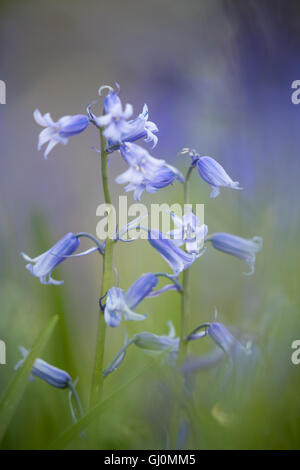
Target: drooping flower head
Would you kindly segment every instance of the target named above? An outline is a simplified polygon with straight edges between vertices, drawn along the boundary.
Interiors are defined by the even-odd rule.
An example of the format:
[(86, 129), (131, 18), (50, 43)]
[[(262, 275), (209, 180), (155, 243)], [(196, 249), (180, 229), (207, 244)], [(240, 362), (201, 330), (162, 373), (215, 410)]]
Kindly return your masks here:
[(64, 144), (68, 144), (68, 138), (84, 131), (87, 127), (89, 123), (89, 117), (80, 114), (71, 116), (65, 116), (61, 118), (55, 123), (52, 119), (50, 113), (42, 115), (38, 109), (36, 109), (33, 114), (34, 118), (37, 123), (45, 128), (39, 135), (38, 150), (40, 150), (45, 143), (49, 142), (46, 148), (44, 155), (45, 159), (56, 144), (60, 143)]
[(54, 269), (69, 256), (73, 254), (77, 249), (80, 243), (79, 239), (74, 234), (70, 232), (60, 239), (54, 246), (44, 253), (35, 258), (31, 258), (23, 252), (21, 254), (25, 260), (30, 262), (25, 266), (33, 276), (40, 278), (40, 282), (43, 284), (48, 284), (61, 285), (64, 281), (60, 281), (54, 280), (51, 276)]
[(211, 157), (207, 156), (200, 157), (200, 155), (194, 150), (186, 148), (182, 150), (181, 154), (185, 155), (188, 154), (191, 158), (192, 163), (191, 164), (192, 167), (197, 167), (199, 174), (205, 182), (211, 186), (212, 191), (210, 197), (214, 198), (218, 196), (220, 192), (220, 187), (228, 187), (232, 189), (237, 189), (239, 190), (244, 189), (239, 186), (239, 182), (232, 180), (225, 170), (216, 160)]
[(139, 333), (134, 336), (134, 342), (136, 346), (142, 349), (152, 351), (173, 351), (178, 352), (179, 344), (179, 338), (175, 337), (176, 333), (172, 322), (169, 320), (169, 331), (168, 335), (158, 335), (148, 332), (143, 332)]
[(208, 239), (216, 249), (237, 257), (243, 260), (247, 263), (250, 268), (250, 272), (244, 274), (253, 274), (254, 270), (256, 253), (257, 253), (262, 249), (262, 245), (263, 241), (261, 237), (254, 237), (251, 239), (246, 239), (232, 234), (219, 232), (212, 235)]
[[(31, 371), (31, 375), (39, 378), (43, 380), (52, 386), (63, 389), (68, 388), (72, 380), (71, 376), (67, 372), (63, 370), (53, 366), (41, 359), (37, 358), (34, 363)], [(19, 369), (23, 364), (25, 360), (29, 353), (25, 348), (19, 347), (20, 352), (22, 353), (23, 357), (15, 366), (15, 370)], [(30, 378), (33, 379), (33, 377)]]
[(210, 325), (207, 331), (208, 335), (210, 336), (217, 346), (221, 348), (225, 352), (228, 354), (232, 352), (234, 348), (240, 349), (244, 347), (241, 344), (230, 332), (222, 323), (218, 322), (214, 322), (210, 324)]
[(198, 254), (203, 246), (206, 235), (208, 230), (207, 225), (203, 224), (201, 225), (199, 220), (195, 214), (190, 210), (183, 215), (182, 220), (172, 212), (170, 214), (175, 224), (178, 228), (170, 231), (169, 235), (173, 242), (179, 247), (185, 244), (186, 251), (189, 253), (194, 253)]
[(106, 297), (106, 302), (104, 310), (104, 317), (107, 324), (112, 327), (120, 326), (123, 316), (125, 321), (136, 320), (144, 320), (147, 315), (141, 315), (133, 311), (145, 297), (149, 295), (157, 284), (158, 280), (154, 274), (150, 273), (146, 273), (136, 280), (126, 293), (120, 287), (113, 287), (108, 290)]
[(152, 157), (147, 150), (133, 143), (127, 143), (120, 146), (121, 155), (128, 164), (130, 168), (116, 178), (116, 182), (120, 184), (127, 184), (125, 187), (125, 192), (134, 191), (134, 197), (136, 200), (140, 200), (141, 194), (145, 191), (151, 193), (155, 193), (160, 189), (172, 184), (176, 178), (183, 182), (185, 177), (174, 167), (168, 164), (163, 160)]
[(186, 340), (189, 341), (195, 340), (203, 338), (208, 335), (209, 335), (216, 345), (225, 353), (229, 354), (246, 349), (244, 347), (232, 334), (222, 323), (215, 321), (211, 323), (204, 323), (200, 325), (196, 328), (187, 336)]
[(173, 240), (168, 239), (163, 233), (158, 230), (149, 230), (148, 240), (151, 246), (153, 246), (165, 260), (169, 265), (172, 269), (175, 276), (176, 276), (182, 271), (190, 266), (196, 259), (199, 255), (200, 257), (203, 251), (198, 255), (194, 253), (187, 253), (180, 248), (176, 244)]
[[(73, 383), (71, 376), (65, 371), (52, 365), (41, 359), (37, 358), (34, 362), (29, 379), (32, 381), (35, 377), (39, 378), (55, 388), (64, 389), (69, 389), (69, 405), (71, 413), (72, 418), (75, 423), (77, 422), (77, 416), (82, 417), (84, 413), (82, 407), (80, 400), (75, 387), (76, 387), (77, 379)], [(23, 364), (29, 353), (24, 347), (18, 347), (23, 357), (16, 365), (14, 368), (16, 370), (20, 368)], [(74, 397), (76, 405), (76, 412), (73, 405), (72, 400), (72, 396)]]
[(150, 332), (142, 332), (135, 335), (133, 339), (133, 343), (139, 348), (147, 352), (155, 354), (166, 352), (167, 354), (165, 358), (167, 364), (172, 365), (176, 364), (180, 341), (180, 337), (176, 337), (176, 332), (172, 321), (168, 321), (169, 331), (168, 335), (157, 335)]
[(102, 375), (106, 376), (115, 370), (123, 361), (128, 347), (133, 344), (137, 347), (145, 351), (156, 354), (158, 353), (167, 352), (167, 362), (170, 364), (175, 364), (179, 348), (180, 339), (176, 335), (175, 329), (172, 322), (168, 321), (169, 331), (168, 335), (158, 335), (148, 332), (143, 332), (136, 334), (130, 341), (126, 336), (125, 344), (116, 355), (104, 371)]
[(103, 134), (107, 139), (113, 143), (120, 143), (122, 140), (122, 135), (126, 133), (131, 129), (128, 123), (128, 119), (132, 116), (133, 109), (131, 104), (126, 104), (124, 110), (119, 95), (119, 86), (116, 92), (112, 87), (106, 86), (102, 86), (99, 90), (99, 96), (104, 89), (108, 89), (108, 93), (104, 100), (104, 108), (105, 114), (94, 119), (97, 126), (105, 128)]
[(210, 197), (214, 198), (218, 196), (220, 192), (220, 187), (228, 187), (232, 189), (242, 189), (237, 181), (233, 181), (223, 168), (217, 161), (212, 158), (208, 156), (204, 156), (199, 158), (196, 163), (198, 171), (203, 180), (211, 186), (212, 190)]

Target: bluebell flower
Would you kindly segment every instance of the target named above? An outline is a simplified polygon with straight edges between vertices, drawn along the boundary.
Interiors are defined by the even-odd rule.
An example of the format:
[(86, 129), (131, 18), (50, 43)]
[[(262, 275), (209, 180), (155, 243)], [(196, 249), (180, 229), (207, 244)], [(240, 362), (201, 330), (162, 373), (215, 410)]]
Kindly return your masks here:
[(224, 382), (222, 385), (222, 395), (226, 395), (226, 388), (228, 394), (236, 401), (240, 403), (244, 402), (245, 403), (249, 397), (249, 387), (250, 387), (259, 362), (261, 362), (260, 354), (258, 349), (251, 341), (247, 341), (246, 345), (243, 344), (234, 337), (223, 324), (217, 322), (213, 322), (207, 332), (217, 346), (225, 353), (230, 360), (231, 367), (225, 372)]
[(158, 279), (153, 273), (149, 272), (149, 273), (144, 274), (138, 278), (126, 292), (126, 303), (132, 308), (136, 308), (141, 301), (151, 293), (158, 283)]
[[(76, 387), (77, 379), (73, 382), (71, 376), (65, 371), (54, 366), (39, 358), (34, 361), (29, 379), (32, 381), (36, 376), (50, 385), (57, 388), (62, 389), (69, 389), (69, 405), (72, 418), (75, 423), (77, 422), (77, 418), (76, 413), (77, 412), (80, 417), (84, 415), (81, 403), (75, 387)], [(14, 368), (16, 370), (20, 368), (23, 364), (25, 360), (29, 353), (24, 347), (18, 347), (23, 357), (16, 365)], [(76, 405), (76, 411), (74, 407), (72, 403), (72, 396), (74, 397)]]
[(200, 225), (200, 222), (196, 215), (191, 211), (185, 213), (181, 219), (172, 212), (170, 213), (174, 223), (178, 228), (170, 231), (168, 234), (174, 243), (179, 247), (185, 244), (185, 248), (188, 253), (194, 253), (199, 254), (204, 242), (208, 230), (207, 225), (204, 224)]
[(67, 233), (64, 237), (59, 240), (54, 246), (44, 253), (35, 258), (31, 258), (23, 252), (21, 254), (25, 260), (30, 262), (25, 266), (33, 276), (40, 278), (40, 282), (43, 284), (49, 284), (60, 285), (65, 281), (60, 281), (54, 280), (51, 276), (53, 270), (70, 255), (76, 251), (80, 243), (79, 239), (72, 233)]
[(136, 346), (142, 349), (151, 351), (156, 352), (166, 351), (178, 353), (180, 339), (176, 335), (175, 329), (172, 322), (170, 320), (168, 323), (169, 327), (169, 331), (168, 335), (158, 335), (148, 332), (143, 332), (139, 333), (134, 336), (134, 342)]
[(232, 234), (219, 232), (214, 234), (206, 240), (212, 243), (213, 247), (228, 254), (235, 256), (243, 260), (247, 263), (250, 268), (250, 272), (244, 274), (253, 274), (254, 270), (256, 253), (262, 249), (262, 245), (263, 241), (261, 237), (254, 237), (251, 239), (246, 239)]
[(104, 109), (105, 113), (101, 116), (94, 118), (96, 125), (100, 127), (104, 127), (103, 135), (110, 141), (114, 143), (117, 142), (121, 142), (123, 135), (130, 131), (130, 126), (127, 120), (132, 116), (133, 110), (132, 105), (128, 104), (123, 108), (121, 101), (119, 97), (119, 87), (116, 93), (114, 89), (108, 86), (104, 86), (99, 89), (100, 96), (104, 88), (109, 90), (104, 100)]
[(130, 341), (126, 336), (125, 344), (116, 355), (104, 371), (102, 375), (106, 376), (115, 370), (123, 361), (128, 347), (133, 344), (139, 348), (151, 353), (158, 353), (167, 352), (167, 362), (170, 364), (175, 364), (179, 348), (180, 341), (179, 337), (175, 337), (176, 333), (173, 325), (171, 321), (168, 322), (169, 327), (169, 331), (168, 335), (158, 335), (148, 332), (143, 332), (136, 334)]
[(104, 317), (107, 324), (112, 327), (120, 326), (123, 316), (126, 321), (135, 320), (144, 320), (147, 315), (141, 315), (133, 311), (143, 299), (147, 297), (152, 292), (153, 288), (157, 285), (158, 281), (157, 277), (151, 273), (146, 273), (136, 280), (126, 293), (120, 287), (113, 287), (108, 290), (106, 297), (106, 302), (104, 312)]
[(244, 350), (244, 347), (230, 332), (222, 323), (215, 321), (212, 323), (204, 323), (200, 325), (196, 328), (188, 335), (186, 339), (187, 341), (196, 340), (204, 337), (209, 335), (216, 345), (224, 352), (228, 354), (236, 350)]
[(214, 322), (210, 324), (210, 325), (207, 331), (208, 334), (219, 348), (221, 348), (224, 352), (228, 354), (234, 351), (244, 349), (244, 347), (230, 332), (222, 323), (218, 322)]
[(187, 253), (180, 248), (175, 244), (173, 240), (168, 239), (164, 234), (158, 230), (149, 230), (148, 240), (151, 246), (153, 246), (165, 260), (173, 270), (174, 275), (178, 275), (181, 271), (189, 267), (197, 258), (203, 254), (203, 250), (198, 256), (194, 253)]
[[(31, 371), (31, 375), (39, 378), (43, 380), (54, 387), (63, 389), (68, 388), (72, 380), (71, 376), (67, 372), (63, 370), (53, 366), (41, 359), (37, 358), (34, 363)], [(20, 346), (20, 350), (24, 358), (20, 360), (15, 367), (15, 371), (22, 366), (29, 352), (24, 348)], [(30, 378), (33, 379), (33, 377)]]
[(80, 114), (71, 116), (65, 116), (61, 118), (55, 123), (52, 119), (50, 113), (42, 115), (38, 109), (36, 109), (33, 114), (34, 118), (37, 123), (45, 128), (39, 135), (38, 150), (40, 150), (45, 143), (49, 142), (46, 148), (44, 155), (45, 159), (56, 144), (60, 143), (64, 144), (68, 144), (68, 138), (84, 131), (87, 127), (89, 123), (89, 117)]
[[(158, 139), (155, 133), (158, 132), (158, 128), (154, 122), (148, 121), (149, 112), (146, 104), (145, 104), (142, 112), (138, 117), (133, 120), (128, 121), (128, 125), (124, 130), (119, 141), (123, 142), (133, 142), (140, 139), (143, 139), (147, 142), (152, 142), (154, 147), (156, 146)], [(109, 140), (108, 145), (115, 150), (120, 146), (120, 142), (112, 140)]]
[(199, 173), (203, 180), (211, 186), (212, 191), (210, 195), (211, 198), (214, 198), (218, 196), (220, 192), (220, 187), (228, 187), (228, 188), (241, 190), (242, 189), (237, 181), (233, 181), (222, 166), (214, 159), (208, 156), (199, 157), (196, 153), (191, 154), (192, 160), (192, 165), (197, 167)]
[(125, 187), (125, 192), (134, 191), (134, 199), (139, 200), (144, 190), (150, 193), (155, 193), (160, 189), (172, 184), (175, 179), (177, 179), (183, 182), (185, 177), (174, 167), (168, 164), (163, 160), (152, 157), (147, 150), (133, 143), (125, 143), (120, 148), (121, 154), (124, 159), (128, 163), (129, 167), (126, 171), (116, 178), (116, 182), (120, 184), (128, 184)]
[(212, 368), (216, 366), (225, 358), (224, 351), (219, 348), (215, 348), (213, 351), (206, 354), (202, 356), (190, 356), (182, 366), (181, 370), (183, 374), (193, 374), (199, 370), (203, 370)]

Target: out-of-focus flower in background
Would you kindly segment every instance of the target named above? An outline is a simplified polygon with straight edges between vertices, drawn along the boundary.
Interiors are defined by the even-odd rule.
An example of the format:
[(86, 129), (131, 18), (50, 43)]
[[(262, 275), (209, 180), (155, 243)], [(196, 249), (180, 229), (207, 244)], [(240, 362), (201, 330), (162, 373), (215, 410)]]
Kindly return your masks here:
[(243, 260), (247, 263), (250, 268), (250, 272), (244, 274), (252, 275), (254, 271), (256, 253), (258, 253), (262, 248), (263, 241), (261, 237), (254, 237), (251, 239), (247, 239), (228, 233), (219, 232), (210, 236), (207, 240), (211, 242), (214, 248), (223, 252), (237, 257)]
[(221, 348), (224, 352), (228, 354), (237, 349), (243, 349), (242, 345), (230, 332), (222, 323), (218, 322), (212, 322), (207, 331), (208, 335), (210, 336), (217, 346)]

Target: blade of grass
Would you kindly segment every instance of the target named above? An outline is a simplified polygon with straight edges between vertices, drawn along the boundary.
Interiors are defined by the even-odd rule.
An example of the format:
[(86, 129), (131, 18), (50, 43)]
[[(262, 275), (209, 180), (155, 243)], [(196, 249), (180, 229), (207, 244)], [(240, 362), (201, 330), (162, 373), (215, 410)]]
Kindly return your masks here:
[(84, 417), (80, 419), (74, 424), (66, 429), (49, 447), (49, 449), (62, 449), (74, 438), (80, 433), (86, 429), (103, 409), (107, 410), (108, 406), (111, 402), (115, 398), (128, 387), (137, 379), (152, 368), (154, 363), (151, 360), (151, 364), (144, 367), (141, 371), (126, 382), (108, 397), (92, 408)]
[(43, 329), (33, 345), (30, 352), (22, 365), (15, 374), (12, 380), (3, 394), (0, 401), (0, 442), (1, 442), (25, 391), (33, 364), (36, 358), (39, 357), (42, 351), (46, 345), (58, 321), (58, 315), (53, 317)]

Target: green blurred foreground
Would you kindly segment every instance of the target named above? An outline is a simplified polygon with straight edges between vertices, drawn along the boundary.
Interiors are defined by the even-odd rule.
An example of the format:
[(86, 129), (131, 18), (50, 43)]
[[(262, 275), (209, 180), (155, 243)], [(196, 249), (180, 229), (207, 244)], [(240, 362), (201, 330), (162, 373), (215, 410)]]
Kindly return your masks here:
[[(244, 218), (240, 216), (238, 220), (226, 213), (225, 206), (235, 215), (235, 195), (227, 196), (206, 210), (205, 219), (211, 232), (225, 225), (226, 230), (243, 235), (251, 227), (250, 235), (259, 234), (264, 237), (264, 249), (257, 257), (256, 272), (252, 277), (243, 276), (244, 265), (236, 259), (209, 250), (192, 269), (192, 309), (191, 328), (204, 321), (212, 321), (214, 306), (219, 310), (219, 320), (253, 342), (258, 348), (256, 367), (244, 371), (239, 381), (229, 375), (225, 364), (213, 369), (199, 370), (193, 377), (193, 394), (185, 404), (189, 433), (183, 444), (186, 428), (183, 422), (181, 447), (195, 449), (299, 449), (300, 430), (299, 426), (300, 408), (299, 392), (300, 382), (300, 367), (291, 363), (291, 342), (300, 338), (300, 322), (298, 308), (299, 253), (296, 226), (287, 234), (283, 232), (274, 212), (267, 207), (249, 206)], [(62, 435), (72, 424), (67, 401), (67, 391), (53, 388), (40, 380), (26, 381), (26, 390), (9, 422), (1, 444), (2, 449), (35, 449), (52, 447), (118, 449), (165, 449), (170, 445), (168, 434), (172, 410), (172, 393), (176, 380), (173, 370), (163, 365), (161, 358), (146, 355), (136, 348), (131, 348), (119, 369), (105, 379), (104, 402), (84, 424), (90, 430), (82, 436), (76, 428)], [(97, 316), (100, 264), (99, 257), (85, 261), (71, 260), (59, 269), (56, 277), (66, 279), (62, 287), (43, 286), (28, 274), (18, 253), (25, 248), (12, 246), (8, 219), (3, 217), (1, 251), (2, 261), (0, 335), (7, 345), (7, 365), (0, 365), (1, 395), (15, 375), (13, 368), (20, 357), (17, 347), (21, 345), (30, 348), (51, 317), (58, 314), (59, 321), (44, 347), (41, 358), (68, 371), (73, 378), (79, 377), (78, 390), (86, 410), (90, 383)], [(115, 263), (119, 266), (121, 287), (127, 288), (134, 279), (143, 272), (160, 269), (165, 264), (144, 240), (117, 247)], [(150, 331), (160, 334), (167, 332), (167, 319), (172, 318), (177, 329), (179, 324), (179, 298), (171, 292), (143, 304), (142, 309), (150, 315), (143, 323), (126, 325), (130, 336), (139, 331)], [(32, 219), (31, 249), (35, 254), (46, 250), (55, 240), (42, 217), (35, 215)], [(123, 344), (124, 332), (121, 326), (117, 333), (108, 336), (106, 347), (106, 364)], [(213, 350), (212, 342), (206, 339), (190, 343), (189, 350), (191, 357), (199, 356)], [(94, 281), (90, 287), (85, 285), (85, 268), (93, 273)], [(193, 199), (206, 197), (197, 186), (193, 185)], [(80, 302), (74, 302), (75, 290), (79, 291)], [(86, 286), (93, 293), (92, 298), (86, 297)], [(78, 277), (73, 276), (75, 267)]]

